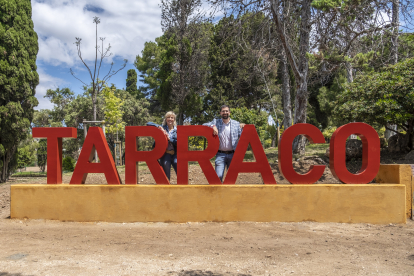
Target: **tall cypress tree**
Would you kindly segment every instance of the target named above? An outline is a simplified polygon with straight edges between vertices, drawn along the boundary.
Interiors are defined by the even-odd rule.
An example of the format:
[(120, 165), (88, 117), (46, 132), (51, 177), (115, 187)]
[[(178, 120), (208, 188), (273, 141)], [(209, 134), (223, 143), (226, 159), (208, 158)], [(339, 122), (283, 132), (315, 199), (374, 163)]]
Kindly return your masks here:
[(30, 129), (30, 124), (33, 118), (34, 108), (39, 103), (35, 97), (35, 89), (39, 82), (39, 78), (36, 69), (36, 56), (38, 52), (38, 38), (36, 33), (33, 28), (31, 0), (0, 0), (0, 183), (6, 181), (17, 163), (17, 147), (20, 141), (25, 139)]
[(140, 92), (137, 87), (137, 74), (136, 70), (132, 69), (129, 69), (127, 72), (126, 87), (126, 91), (137, 98), (142, 98), (144, 97), (143, 93)]

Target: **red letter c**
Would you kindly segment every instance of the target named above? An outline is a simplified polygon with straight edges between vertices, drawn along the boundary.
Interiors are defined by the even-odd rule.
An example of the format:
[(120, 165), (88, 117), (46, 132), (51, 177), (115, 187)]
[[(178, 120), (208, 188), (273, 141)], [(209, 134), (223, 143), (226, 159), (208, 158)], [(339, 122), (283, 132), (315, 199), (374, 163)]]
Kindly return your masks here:
[(298, 174), (294, 169), (292, 165), (292, 143), (296, 136), (300, 135), (304, 135), (308, 139), (310, 143), (326, 143), (323, 135), (318, 128), (310, 124), (298, 123), (288, 128), (283, 132), (282, 137), (279, 144), (278, 151), (278, 158), (279, 168), (284, 177), (292, 184), (311, 184), (319, 180), (323, 174), (325, 167), (324, 165), (311, 165), (309, 172), (305, 174)]

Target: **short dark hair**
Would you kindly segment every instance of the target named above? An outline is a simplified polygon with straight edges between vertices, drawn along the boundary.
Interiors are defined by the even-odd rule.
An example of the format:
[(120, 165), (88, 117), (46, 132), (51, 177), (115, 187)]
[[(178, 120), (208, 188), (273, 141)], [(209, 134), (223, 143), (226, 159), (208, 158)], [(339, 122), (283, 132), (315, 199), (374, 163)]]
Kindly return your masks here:
[(220, 111), (221, 113), (222, 109), (227, 107), (229, 110), (230, 113), (230, 107), (227, 105), (223, 105), (220, 107)]

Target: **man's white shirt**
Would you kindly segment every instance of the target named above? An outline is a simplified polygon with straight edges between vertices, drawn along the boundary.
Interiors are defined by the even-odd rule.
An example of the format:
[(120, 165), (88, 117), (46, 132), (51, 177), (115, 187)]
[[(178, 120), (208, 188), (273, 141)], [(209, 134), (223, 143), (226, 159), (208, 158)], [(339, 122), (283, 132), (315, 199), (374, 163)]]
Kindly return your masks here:
[(220, 141), (220, 143), (219, 150), (224, 151), (229, 151), (233, 150), (231, 138), (231, 132), (230, 123), (230, 119), (229, 121), (226, 125), (223, 120), (223, 127), (221, 133), (219, 133)]

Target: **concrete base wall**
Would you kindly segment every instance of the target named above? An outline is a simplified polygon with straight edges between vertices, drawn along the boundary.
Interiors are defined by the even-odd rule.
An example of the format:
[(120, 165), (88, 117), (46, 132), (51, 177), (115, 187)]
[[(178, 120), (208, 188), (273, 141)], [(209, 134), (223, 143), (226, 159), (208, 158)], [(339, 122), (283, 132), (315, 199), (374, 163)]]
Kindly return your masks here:
[(297, 222), (304, 221), (389, 224), (390, 223), (404, 223), (411, 214), (413, 199), (413, 179), (410, 166), (402, 165), (382, 165), (376, 179), (377, 184), (343, 185), (334, 184), (314, 185), (66, 185), (11, 185), (11, 218), (47, 219), (67, 221), (145, 222), (163, 222), (244, 221), (266, 222), (271, 221)]
[(11, 190), (11, 218), (49, 219), (67, 221), (145, 222), (230, 221), (252, 221), (263, 222), (274, 221), (297, 222), (302, 221), (364, 223), (405, 223), (405, 185), (266, 185), (220, 186), (198, 185), (185, 186), (153, 185), (117, 186), (101, 185), (12, 185)]

